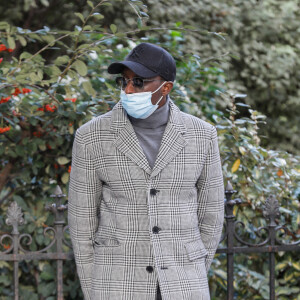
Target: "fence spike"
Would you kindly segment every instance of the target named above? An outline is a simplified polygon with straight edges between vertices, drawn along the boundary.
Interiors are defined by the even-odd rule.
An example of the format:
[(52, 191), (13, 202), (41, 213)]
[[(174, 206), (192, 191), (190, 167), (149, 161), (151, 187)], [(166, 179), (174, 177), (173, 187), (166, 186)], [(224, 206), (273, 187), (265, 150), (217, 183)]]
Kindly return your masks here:
[(233, 191), (233, 189), (232, 185), (230, 181), (228, 181), (226, 186), (225, 190), (229, 192)]
[(23, 225), (24, 224), (24, 220), (22, 211), (21, 209), (16, 202), (12, 202), (9, 207), (7, 211), (7, 213), (6, 224), (13, 227), (12, 234), (19, 234), (18, 227), (19, 225)]
[(264, 217), (270, 221), (270, 225), (268, 226), (277, 226), (275, 220), (276, 218), (280, 216), (279, 206), (279, 202), (278, 201), (275, 197), (274, 195), (270, 195), (266, 200), (266, 202), (263, 208), (263, 213)]
[(64, 195), (59, 185), (57, 185), (55, 189), (53, 194), (49, 195), (51, 196), (49, 197), (56, 198), (66, 197), (65, 193)]

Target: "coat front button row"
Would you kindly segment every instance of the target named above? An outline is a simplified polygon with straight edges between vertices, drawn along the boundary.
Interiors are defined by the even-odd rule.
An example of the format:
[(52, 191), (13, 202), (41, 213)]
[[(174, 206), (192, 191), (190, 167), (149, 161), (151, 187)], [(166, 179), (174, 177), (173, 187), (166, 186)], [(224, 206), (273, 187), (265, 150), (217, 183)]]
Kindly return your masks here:
[(147, 265), (146, 270), (148, 273), (152, 273), (154, 269), (152, 266), (148, 266)]
[(159, 190), (153, 188), (151, 189), (150, 190), (150, 195), (152, 196), (154, 196), (158, 193), (156, 192), (159, 192)]
[(152, 232), (156, 234), (158, 234), (161, 229), (162, 228), (157, 227), (159, 226), (155, 226), (152, 228)]

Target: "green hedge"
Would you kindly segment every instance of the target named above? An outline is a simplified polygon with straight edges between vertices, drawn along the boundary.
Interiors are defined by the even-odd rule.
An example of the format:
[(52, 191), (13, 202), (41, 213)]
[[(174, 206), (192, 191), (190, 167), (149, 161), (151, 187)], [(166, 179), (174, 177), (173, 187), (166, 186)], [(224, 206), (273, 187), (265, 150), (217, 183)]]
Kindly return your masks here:
[[(269, 194), (275, 194), (282, 207), (279, 222), (286, 223), (291, 232), (299, 233), (299, 180), (300, 168), (299, 159), (286, 153), (262, 148), (258, 129), (265, 119), (263, 115), (244, 104), (244, 95), (233, 95), (227, 92), (224, 72), (215, 61), (204, 61), (198, 55), (185, 52), (184, 45), (193, 30), (178, 23), (165, 30), (144, 27), (144, 7), (140, 1), (127, 1), (133, 18), (138, 20), (134, 29), (118, 28), (114, 24), (104, 25), (106, 20), (101, 13), (111, 3), (107, 1), (97, 2), (88, 1), (83, 14), (77, 12), (70, 22), (76, 24), (73, 30), (59, 30), (46, 27), (33, 31), (15, 26), (6, 22), (0, 22), (0, 32), (1, 38), (0, 55), (3, 59), (0, 64), (0, 162), (0, 234), (9, 233), (10, 229), (5, 223), (5, 213), (10, 202), (14, 200), (23, 208), (26, 224), (21, 227), (23, 233), (30, 233), (33, 237), (30, 251), (40, 249), (49, 243), (49, 238), (44, 238), (42, 231), (45, 226), (53, 224), (53, 218), (43, 207), (52, 201), (50, 195), (58, 183), (67, 194), (74, 131), (88, 120), (111, 109), (118, 100), (120, 91), (115, 87), (114, 78), (106, 73), (106, 69), (109, 63), (123, 58), (135, 44), (145, 40), (160, 44), (170, 51), (176, 59), (178, 71), (177, 80), (171, 97), (182, 110), (195, 115), (217, 125), (225, 180), (231, 181), (244, 203), (234, 211), (246, 225), (245, 231), (249, 233), (266, 222), (260, 217), (263, 203)], [(239, 254), (235, 265), (237, 299), (267, 299), (267, 263), (263, 255), (254, 255), (249, 259)], [(33, 262), (23, 261), (20, 266), (20, 288), (23, 299), (43, 299), (55, 299), (54, 279), (55, 265), (48, 262)], [(294, 253), (280, 254), (277, 258), (277, 292), (281, 299), (295, 299), (299, 293), (300, 266)], [(225, 299), (226, 287), (226, 263), (224, 255), (217, 255), (209, 274), (213, 299)], [(66, 262), (64, 269), (65, 299), (81, 299), (79, 283), (74, 271), (74, 262)], [(12, 264), (0, 262), (0, 299), (10, 299), (12, 292)], [(221, 37), (202, 31), (205, 36), (215, 40)], [(163, 43), (157, 36), (157, 30), (163, 32)]]

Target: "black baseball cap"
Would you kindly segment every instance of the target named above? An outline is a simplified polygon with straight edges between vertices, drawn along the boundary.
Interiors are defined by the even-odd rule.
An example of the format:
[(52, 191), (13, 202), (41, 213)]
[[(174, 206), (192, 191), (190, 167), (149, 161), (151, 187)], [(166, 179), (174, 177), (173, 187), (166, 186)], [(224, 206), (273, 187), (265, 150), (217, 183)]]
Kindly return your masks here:
[(142, 43), (132, 49), (132, 50), (125, 59), (124, 61), (119, 62), (115, 62), (109, 65), (108, 69), (108, 73), (113, 74), (117, 74), (122, 73), (125, 66), (130, 69), (136, 74), (144, 78), (150, 78), (159, 75), (166, 81), (174, 81), (176, 77), (176, 66), (175, 61), (171, 54), (163, 48), (153, 44), (149, 43)]

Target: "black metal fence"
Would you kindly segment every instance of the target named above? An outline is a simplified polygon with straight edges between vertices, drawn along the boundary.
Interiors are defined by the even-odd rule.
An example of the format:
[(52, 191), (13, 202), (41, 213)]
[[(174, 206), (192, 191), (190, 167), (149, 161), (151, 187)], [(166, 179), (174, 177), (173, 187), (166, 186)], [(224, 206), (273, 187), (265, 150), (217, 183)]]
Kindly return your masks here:
[[(300, 251), (300, 240), (291, 243), (287, 243), (277, 237), (277, 232), (282, 231), (285, 235), (288, 229), (284, 226), (278, 226), (274, 220), (279, 216), (279, 204), (277, 200), (274, 196), (267, 197), (263, 213), (268, 222), (268, 226), (258, 228), (257, 233), (261, 240), (259, 243), (251, 243), (244, 240), (239, 235), (237, 231), (239, 227), (245, 228), (245, 224), (240, 221), (236, 221), (233, 212), (234, 206), (241, 203), (240, 198), (232, 199), (232, 195), (237, 191), (234, 191), (230, 183), (227, 184), (225, 191), (226, 200), (225, 198), (225, 232), (220, 243), (225, 240), (226, 242), (226, 248), (217, 248), (217, 253), (227, 253), (227, 299), (230, 300), (234, 299), (234, 254), (241, 253), (249, 254), (250, 253), (269, 253), (269, 270), (270, 274), (269, 276), (270, 300), (275, 300), (275, 253), (281, 251), (285, 252), (290, 251)], [(262, 237), (264, 232), (264, 239)]]
[[(233, 212), (235, 206), (241, 203), (241, 199), (232, 199), (232, 196), (235, 192), (230, 183), (226, 186), (225, 195), (225, 230), (220, 242), (220, 246), (217, 250), (217, 253), (226, 253), (227, 257), (227, 300), (234, 300), (234, 255), (240, 253), (269, 253), (269, 266), (270, 276), (269, 280), (270, 292), (270, 299), (275, 300), (275, 253), (282, 251), (300, 251), (300, 240), (292, 243), (287, 243), (277, 237), (279, 230), (286, 234), (288, 229), (284, 226), (278, 226), (275, 221), (276, 218), (279, 214), (279, 204), (275, 197), (271, 196), (267, 198), (263, 213), (268, 222), (268, 226), (258, 228), (257, 233), (261, 241), (255, 244), (244, 240), (238, 233), (238, 228), (246, 226), (240, 221), (236, 221)], [(14, 299), (19, 300), (19, 284), (18, 271), (20, 262), (26, 260), (55, 260), (57, 264), (57, 300), (63, 300), (63, 261), (75, 259), (72, 252), (64, 252), (63, 245), (64, 244), (71, 248), (71, 246), (65, 238), (67, 228), (64, 211), (68, 208), (62, 204), (62, 200), (66, 195), (62, 194), (61, 188), (57, 187), (54, 193), (51, 197), (55, 198), (55, 202), (51, 206), (47, 206), (46, 209), (52, 212), (55, 216), (54, 226), (44, 228), (44, 236), (48, 233), (52, 234), (52, 240), (49, 245), (42, 249), (37, 251), (29, 251), (21, 245), (25, 243), (27, 247), (32, 243), (32, 237), (26, 233), (20, 234), (18, 227), (24, 223), (23, 214), (16, 202), (12, 202), (7, 212), (6, 224), (12, 226), (13, 228), (10, 234), (5, 234), (0, 237), (0, 244), (4, 247), (4, 240), (10, 240), (9, 247), (3, 252), (0, 251), (0, 261), (9, 261), (13, 263), (14, 269)], [(227, 245), (222, 248), (221, 243)], [(56, 249), (53, 253), (54, 246)]]
[[(19, 262), (26, 260), (55, 260), (57, 263), (57, 300), (63, 300), (63, 260), (71, 260), (75, 258), (72, 252), (65, 253), (63, 250), (63, 244), (64, 244), (71, 248), (71, 246), (65, 238), (65, 232), (67, 229), (64, 212), (67, 208), (67, 206), (62, 204), (62, 200), (65, 196), (57, 185), (55, 192), (51, 197), (55, 198), (55, 202), (50, 206), (46, 206), (46, 210), (51, 211), (55, 216), (54, 227), (46, 227), (44, 230), (44, 237), (47, 233), (52, 235), (52, 240), (49, 245), (42, 249), (37, 251), (29, 251), (21, 245), (25, 243), (28, 248), (32, 242), (32, 238), (28, 233), (19, 234), (18, 226), (24, 224), (23, 214), (20, 207), (18, 206), (16, 202), (12, 202), (7, 212), (6, 224), (13, 227), (11, 234), (5, 234), (0, 237), (0, 244), (4, 247), (4, 240), (11, 240), (10, 247), (3, 252), (0, 252), (0, 261), (9, 261), (13, 262), (14, 268), (14, 299), (19, 300), (19, 280), (18, 276)], [(49, 250), (54, 248), (52, 247), (56, 247), (55, 252)]]

